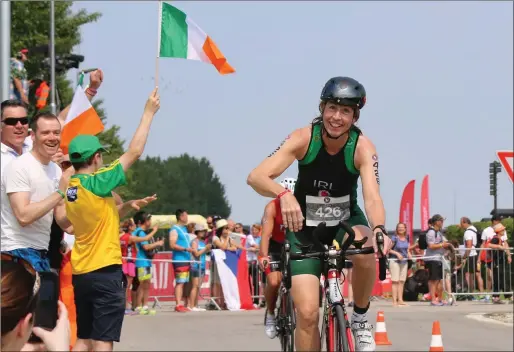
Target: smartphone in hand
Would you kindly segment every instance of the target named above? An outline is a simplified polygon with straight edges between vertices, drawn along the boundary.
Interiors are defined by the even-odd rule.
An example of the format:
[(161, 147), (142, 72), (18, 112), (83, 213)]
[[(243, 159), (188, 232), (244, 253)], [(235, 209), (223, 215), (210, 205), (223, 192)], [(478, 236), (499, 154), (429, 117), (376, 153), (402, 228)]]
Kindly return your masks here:
[[(59, 284), (59, 276), (53, 272), (40, 272), (39, 274), (41, 281), (41, 285), (39, 291), (39, 298), (34, 315), (34, 326), (43, 328), (52, 331), (56, 326), (58, 315)], [(33, 334), (30, 335), (29, 342), (33, 343), (42, 342), (40, 338)]]

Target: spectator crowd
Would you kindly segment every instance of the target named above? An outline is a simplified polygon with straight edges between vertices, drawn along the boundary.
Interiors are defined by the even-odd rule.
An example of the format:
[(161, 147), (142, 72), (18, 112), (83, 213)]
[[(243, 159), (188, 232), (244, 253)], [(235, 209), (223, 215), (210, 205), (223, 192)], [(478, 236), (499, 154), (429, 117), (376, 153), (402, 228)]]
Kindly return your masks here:
[[(140, 209), (158, 198), (154, 195), (141, 199), (123, 201), (113, 190), (125, 183), (125, 171), (142, 155), (153, 117), (160, 106), (157, 89), (152, 92), (146, 104), (142, 118), (126, 153), (107, 167), (103, 167), (102, 153), (106, 151), (95, 136), (80, 135), (71, 140), (69, 155), (64, 155), (60, 147), (61, 131), (70, 107), (66, 107), (59, 115), (40, 113), (29, 119), (27, 107), (30, 83), (24, 65), (29, 51), (23, 48), (11, 62), (11, 99), (1, 102), (1, 234), (2, 256), (2, 350), (33, 350), (36, 343), (51, 351), (66, 351), (72, 346), (75, 351), (112, 350), (114, 342), (119, 341), (124, 315), (153, 315), (157, 312), (149, 306), (153, 257), (167, 242), (173, 254), (175, 311), (181, 313), (226, 307), (222, 287), (216, 265), (211, 260), (210, 273), (210, 294), (213, 298), (206, 307), (201, 307), (199, 294), (207, 269), (208, 259), (213, 249), (238, 252), (246, 256), (248, 267), (248, 284), (255, 307), (263, 307), (262, 289), (266, 278), (259, 270), (257, 256), (261, 239), (261, 224), (256, 223), (247, 228), (241, 223), (215, 216), (207, 216), (206, 225), (190, 221), (187, 209), (177, 209), (176, 220), (165, 238), (157, 238), (158, 226), (152, 226), (152, 214)], [(390, 253), (393, 306), (406, 306), (408, 300), (417, 300), (420, 294), (434, 306), (453, 304), (457, 295), (500, 303), (505, 300), (512, 300), (510, 281), (511, 254), (507, 242), (507, 235), (501, 218), (493, 216), (490, 226), (479, 232), (467, 217), (460, 218), (460, 226), (465, 231), (462, 243), (447, 240), (443, 231), (444, 217), (435, 214), (430, 221), (429, 230), (413, 242), (405, 224), (398, 224), (392, 237), (394, 246)], [(59, 296), (57, 320), (44, 330), (44, 314), (40, 314), (40, 294), (44, 291)], [(90, 83), (85, 92), (87, 99), (92, 100), (103, 82), (103, 73), (98, 69), (90, 74)], [(44, 86), (38, 92), (42, 107), (48, 93)], [(346, 267), (346, 277), (351, 281), (351, 267)], [(128, 213), (135, 210), (135, 214), (128, 219)]]
[(472, 223), (468, 217), (461, 217), (459, 226), (464, 232), (461, 244), (455, 239), (449, 241), (444, 234), (444, 217), (436, 213), (429, 221), (428, 230), (411, 244), (405, 224), (399, 223), (392, 238), (394, 245), (389, 255), (393, 305), (398, 306), (408, 305), (404, 301), (428, 300), (432, 306), (452, 305), (458, 300), (488, 301), (499, 304), (512, 301), (511, 267), (512, 259), (506, 229), (500, 216), (493, 215), (491, 219), (491, 224), (480, 232)]

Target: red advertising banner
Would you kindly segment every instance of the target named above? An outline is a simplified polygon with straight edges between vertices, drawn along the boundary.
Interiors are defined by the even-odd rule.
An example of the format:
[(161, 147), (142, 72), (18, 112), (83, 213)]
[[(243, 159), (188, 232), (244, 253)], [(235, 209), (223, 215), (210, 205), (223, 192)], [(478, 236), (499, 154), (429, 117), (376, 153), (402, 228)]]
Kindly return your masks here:
[(406, 186), (403, 192), (401, 200), (400, 209), (399, 222), (405, 223), (407, 228), (407, 232), (410, 238), (411, 244), (413, 243), (413, 230), (414, 198), (415, 184), (415, 180), (411, 180)]
[(152, 275), (149, 296), (150, 298), (154, 297), (158, 297), (159, 301), (170, 301), (174, 299), (174, 274), (171, 261), (172, 259), (172, 252), (162, 252), (155, 254), (152, 263)]
[(429, 175), (426, 175), (423, 179), (422, 183), (421, 194), (421, 205), (420, 209), (421, 213), (420, 220), (421, 218), (421, 230), (423, 231), (427, 231), (428, 229), (428, 223), (430, 215), (429, 200)]

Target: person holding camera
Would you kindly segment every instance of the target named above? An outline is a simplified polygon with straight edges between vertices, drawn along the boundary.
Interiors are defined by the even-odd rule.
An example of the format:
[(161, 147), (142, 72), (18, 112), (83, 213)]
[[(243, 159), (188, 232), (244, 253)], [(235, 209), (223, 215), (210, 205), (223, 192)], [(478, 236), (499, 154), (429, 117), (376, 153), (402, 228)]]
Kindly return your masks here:
[[(2, 288), (1, 295), (1, 351), (62, 351), (69, 350), (70, 338), (70, 330), (67, 309), (62, 302), (58, 301), (58, 318), (55, 328), (51, 331), (34, 326), (34, 321), (41, 283), (39, 275), (31, 264), (25, 260), (6, 253), (1, 253), (1, 284)], [(39, 343), (28, 342), (31, 334), (35, 335), (43, 342)]]

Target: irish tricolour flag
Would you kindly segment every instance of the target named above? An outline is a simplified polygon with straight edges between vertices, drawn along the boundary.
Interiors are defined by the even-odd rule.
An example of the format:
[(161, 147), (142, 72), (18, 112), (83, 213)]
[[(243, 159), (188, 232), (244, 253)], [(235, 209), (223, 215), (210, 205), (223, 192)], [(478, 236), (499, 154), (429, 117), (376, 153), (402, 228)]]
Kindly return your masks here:
[(88, 99), (84, 91), (80, 85), (78, 85), (75, 92), (69, 111), (67, 115), (61, 136), (61, 146), (64, 154), (68, 154), (68, 147), (72, 139), (78, 135), (83, 134), (88, 134), (95, 135), (103, 131), (104, 127), (103, 123)]
[(159, 2), (159, 37), (158, 42), (159, 44), (158, 57), (167, 57), (201, 61), (207, 63), (213, 64), (220, 74), (228, 74), (236, 71), (228, 64), (226, 59), (211, 38), (199, 27), (194, 23), (190, 17), (180, 10), (166, 3)]

